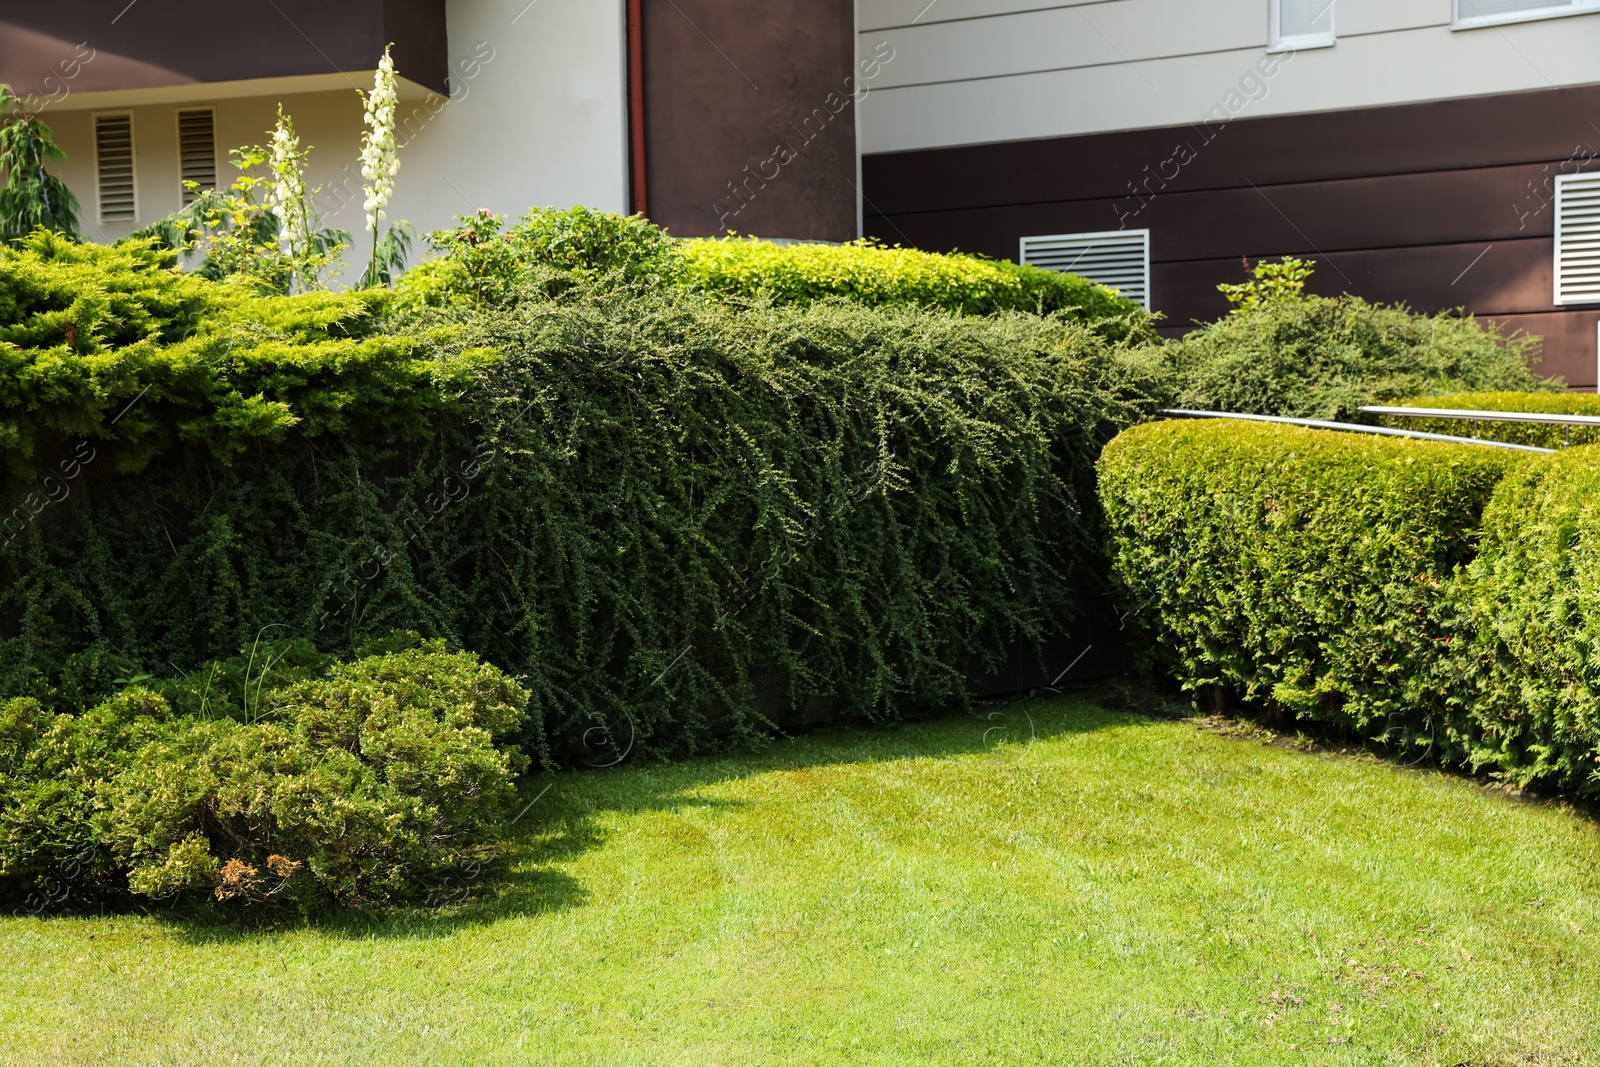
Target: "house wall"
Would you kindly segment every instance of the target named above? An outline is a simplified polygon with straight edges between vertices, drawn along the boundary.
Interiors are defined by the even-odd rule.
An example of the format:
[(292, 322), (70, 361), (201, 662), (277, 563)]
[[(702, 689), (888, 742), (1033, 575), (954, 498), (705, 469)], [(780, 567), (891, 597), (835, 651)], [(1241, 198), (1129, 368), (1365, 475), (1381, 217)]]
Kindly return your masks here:
[[(939, 35), (884, 24), (915, 17), (921, 5), (862, 0), (861, 48), (888, 34), (897, 56), (863, 110), (868, 234), (939, 251), (957, 248), (1015, 259), (1021, 236), (1147, 228), (1151, 231), (1153, 305), (1173, 334), (1222, 315), (1228, 307), (1215, 286), (1244, 278), (1242, 260), (1293, 254), (1318, 261), (1313, 291), (1346, 292), (1432, 311), (1456, 307), (1545, 338), (1542, 370), (1580, 388), (1596, 388), (1598, 308), (1559, 308), (1553, 303), (1553, 178), (1600, 165), (1600, 86), (1550, 88), (1550, 82), (1600, 82), (1600, 14), (1451, 33), (1449, 0), (1338, 0), (1336, 47), (1269, 56), (1266, 0), (1217, 0), (1202, 7), (1155, 0), (1105, 0), (1078, 11), (1041, 3), (941, 0), (924, 19), (962, 17), (937, 33), (970, 35), (962, 57)], [(1053, 72), (957, 80), (1049, 59), (1104, 63)], [(1043, 20), (1085, 15), (1095, 24), (1060, 22), (1052, 39)], [(998, 57), (1000, 39), (1014, 40), (1020, 53)], [(1174, 55), (1186, 40), (1194, 55)]]
[[(864, 57), (885, 39), (897, 53), (863, 109), (863, 151), (872, 153), (1184, 125), (1237, 91), (1266, 53), (1269, 29), (1268, 0), (1089, 0), (1080, 4), (1032, 0), (859, 0), (858, 53)], [(1302, 51), (1254, 97), (1240, 116), (1282, 115), (1534, 90), (1600, 81), (1600, 13), (1460, 31), (1450, 29), (1452, 0), (1335, 0), (1336, 47)]]
[[(388, 221), (407, 219), (423, 231), (449, 226), (454, 216), (485, 208), (513, 216), (535, 206), (585, 204), (610, 211), (628, 211), (623, 6), (616, 0), (451, 0), (448, 6), (450, 98), (408, 86), (400, 109), (401, 169)], [(371, 71), (338, 76), (341, 88), (299, 93), (293, 79), (248, 96), (236, 96), (228, 84), (195, 86), (175, 99), (172, 90), (160, 90), (161, 102), (139, 103), (139, 94), (121, 94), (111, 110), (132, 110), (135, 124), (140, 219), (131, 225), (102, 226), (96, 219), (92, 114), (100, 110), (91, 94), (73, 94), (42, 112), (70, 159), (61, 173), (82, 202), (85, 233), (95, 240), (113, 240), (180, 207), (175, 113), (181, 108), (210, 105), (216, 108), (220, 182), (232, 181), (229, 148), (268, 142), (279, 102), (294, 117), (303, 145), (311, 145), (309, 183), (325, 187), (319, 199), (325, 224), (353, 231), (358, 236), (343, 277), (358, 276), (366, 261), (358, 157), (363, 115), (356, 88), (371, 90)]]
[(765, 0), (757, 17), (749, 6), (722, 0), (645, 0), (642, 5), (645, 99), (643, 116), (649, 216), (678, 236), (713, 236), (732, 230), (765, 237), (849, 240), (858, 236), (857, 159), (853, 0)]

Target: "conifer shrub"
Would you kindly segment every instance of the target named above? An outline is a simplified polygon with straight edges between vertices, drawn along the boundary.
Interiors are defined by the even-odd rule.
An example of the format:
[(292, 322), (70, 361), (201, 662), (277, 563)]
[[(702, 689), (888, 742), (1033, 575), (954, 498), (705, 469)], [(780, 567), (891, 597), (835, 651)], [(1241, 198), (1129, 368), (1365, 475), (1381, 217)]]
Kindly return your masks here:
[(486, 859), (501, 837), (525, 756), (506, 739), (521, 730), (528, 695), (512, 679), (473, 656), (412, 639), (405, 650), (333, 665), (301, 680), (269, 687), (266, 673), (246, 676), (231, 708), (212, 707), (203, 715), (179, 714), (157, 686), (131, 686), (82, 714), (52, 713), (28, 697), (0, 704), (0, 900), (35, 901), (52, 890), (79, 903), (128, 897), (287, 904), (305, 912), (325, 907), (382, 908), (416, 897), (431, 876)]
[(1505, 450), (1218, 420), (1174, 420), (1128, 430), (1108, 446), (1100, 461), (1100, 488), (1114, 573), (1129, 609), (1153, 637), (1155, 661), (1186, 688), (1206, 695), (1215, 687), (1241, 701), (1453, 759), (1463, 758), (1471, 740), (1462, 724), (1445, 714), (1462, 681), (1450, 649), (1458, 640), (1448, 588), (1475, 553), (1481, 514), (1500, 480), (1522, 459)]

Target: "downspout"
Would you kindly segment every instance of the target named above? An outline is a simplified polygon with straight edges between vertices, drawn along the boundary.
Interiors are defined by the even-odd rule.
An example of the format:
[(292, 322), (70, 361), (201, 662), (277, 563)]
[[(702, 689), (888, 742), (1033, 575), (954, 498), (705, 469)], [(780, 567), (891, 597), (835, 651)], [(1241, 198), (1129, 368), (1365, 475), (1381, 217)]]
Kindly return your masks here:
[(630, 144), (632, 203), (634, 213), (648, 216), (643, 33), (642, 0), (627, 0), (628, 66)]

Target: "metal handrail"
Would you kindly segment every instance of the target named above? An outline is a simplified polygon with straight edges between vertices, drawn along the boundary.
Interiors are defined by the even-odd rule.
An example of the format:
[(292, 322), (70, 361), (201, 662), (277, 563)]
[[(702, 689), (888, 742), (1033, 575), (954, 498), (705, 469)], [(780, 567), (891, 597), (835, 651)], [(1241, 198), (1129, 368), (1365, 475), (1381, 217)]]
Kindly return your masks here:
[(1310, 428), (1362, 433), (1474, 445), (1545, 454), (1554, 454), (1555, 450), (1528, 445), (1374, 426), (1266, 415), (1177, 409), (1161, 409), (1158, 414), (1181, 418), (1219, 418), (1293, 425)]
[(1600, 416), (1588, 416), (1548, 413), (1493, 411), (1461, 409), (1379, 406), (1363, 406), (1357, 410), (1369, 414), (1482, 421), (1498, 421), (1600, 427)]

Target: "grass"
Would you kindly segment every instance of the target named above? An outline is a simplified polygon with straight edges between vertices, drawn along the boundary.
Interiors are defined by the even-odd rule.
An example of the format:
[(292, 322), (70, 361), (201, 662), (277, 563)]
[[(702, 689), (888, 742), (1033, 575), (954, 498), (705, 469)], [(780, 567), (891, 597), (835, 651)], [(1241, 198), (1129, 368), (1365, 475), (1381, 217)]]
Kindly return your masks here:
[(1437, 773), (1263, 744), (1183, 722), (1115, 713), (1072, 698), (1007, 705), (988, 714), (878, 730), (833, 730), (740, 756), (553, 776), (530, 782), (513, 866), (474, 902), (439, 913), (256, 932), (141, 915), (0, 919), (0, 1062), (98, 1063), (983, 1064), (1591, 1064), (1600, 1045), (1600, 838), (1591, 820), (1560, 805), (1519, 801)]

